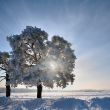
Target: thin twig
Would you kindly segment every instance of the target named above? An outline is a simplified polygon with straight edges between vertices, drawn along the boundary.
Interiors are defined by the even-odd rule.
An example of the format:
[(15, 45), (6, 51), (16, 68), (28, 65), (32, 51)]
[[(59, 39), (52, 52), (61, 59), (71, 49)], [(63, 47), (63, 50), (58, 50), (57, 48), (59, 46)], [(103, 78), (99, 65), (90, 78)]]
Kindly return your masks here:
[(5, 76), (0, 76), (1, 77), (7, 77)]
[(1, 81), (0, 79), (0, 82), (5, 79), (4, 77)]
[(6, 76), (0, 76), (0, 78), (6, 78)]
[(2, 67), (0, 67), (0, 69), (7, 71), (6, 70), (6, 69)]

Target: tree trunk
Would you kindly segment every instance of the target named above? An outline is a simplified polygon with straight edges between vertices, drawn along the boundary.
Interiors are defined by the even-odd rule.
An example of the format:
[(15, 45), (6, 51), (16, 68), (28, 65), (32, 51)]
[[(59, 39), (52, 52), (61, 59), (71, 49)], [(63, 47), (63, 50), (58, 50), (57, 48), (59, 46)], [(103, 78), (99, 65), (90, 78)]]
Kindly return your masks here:
[(37, 85), (37, 98), (42, 98), (42, 84), (38, 84), (40, 85)]
[(6, 72), (6, 97), (10, 97), (11, 88), (10, 87), (10, 81), (9, 76)]

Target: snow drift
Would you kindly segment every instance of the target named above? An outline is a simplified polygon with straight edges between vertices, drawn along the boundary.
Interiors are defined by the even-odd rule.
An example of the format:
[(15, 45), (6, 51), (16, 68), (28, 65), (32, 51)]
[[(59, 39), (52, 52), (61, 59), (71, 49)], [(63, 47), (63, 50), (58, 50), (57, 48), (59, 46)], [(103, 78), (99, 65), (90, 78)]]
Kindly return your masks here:
[(79, 99), (71, 98), (67, 98), (51, 99), (37, 99), (21, 100), (13, 99), (4, 97), (0, 97), (0, 110), (110, 110), (110, 99), (109, 97), (101, 98), (93, 98), (88, 101)]

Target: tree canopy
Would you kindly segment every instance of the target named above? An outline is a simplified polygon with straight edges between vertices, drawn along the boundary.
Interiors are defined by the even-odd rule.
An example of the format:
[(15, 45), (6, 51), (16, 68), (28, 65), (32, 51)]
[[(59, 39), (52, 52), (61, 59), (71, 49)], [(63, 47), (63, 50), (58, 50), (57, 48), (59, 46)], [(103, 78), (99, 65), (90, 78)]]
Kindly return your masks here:
[[(47, 32), (44, 31), (39, 28), (28, 26), (18, 35), (14, 35), (7, 37), (11, 47), (12, 47), (12, 51), (10, 57), (9, 64), (8, 66), (12, 69), (8, 72), (10, 79), (10, 84), (13, 86), (17, 86), (17, 84), (24, 84), (28, 86), (35, 86), (40, 83), (42, 83), (44, 86), (53, 88), (54, 84), (54, 83), (58, 86), (64, 88), (68, 85), (68, 81), (69, 82), (73, 83), (75, 75), (73, 74), (75, 66), (75, 61), (76, 57), (74, 53), (74, 50), (71, 49), (71, 44), (62, 37), (56, 35), (52, 37), (51, 41), (48, 40), (48, 36)], [(0, 64), (2, 61), (1, 59)]]

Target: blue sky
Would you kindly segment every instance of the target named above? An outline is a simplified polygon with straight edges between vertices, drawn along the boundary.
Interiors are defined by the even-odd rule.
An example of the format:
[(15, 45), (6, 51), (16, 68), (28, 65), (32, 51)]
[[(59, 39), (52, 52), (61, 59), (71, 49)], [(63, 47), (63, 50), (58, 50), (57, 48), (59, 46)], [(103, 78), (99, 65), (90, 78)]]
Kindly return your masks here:
[(58, 35), (62, 36), (67, 40), (72, 43), (72, 48), (75, 49), (75, 53), (77, 57), (75, 71), (76, 79), (73, 86), (73, 89), (110, 89), (110, 79), (109, 81), (110, 75), (110, 22), (110, 1), (108, 0), (0, 0), (0, 51), (10, 51), (11, 49), (7, 41), (6, 42), (6, 37), (15, 34), (19, 34), (27, 25), (39, 27), (49, 33), (49, 37), (50, 39), (52, 35)]

